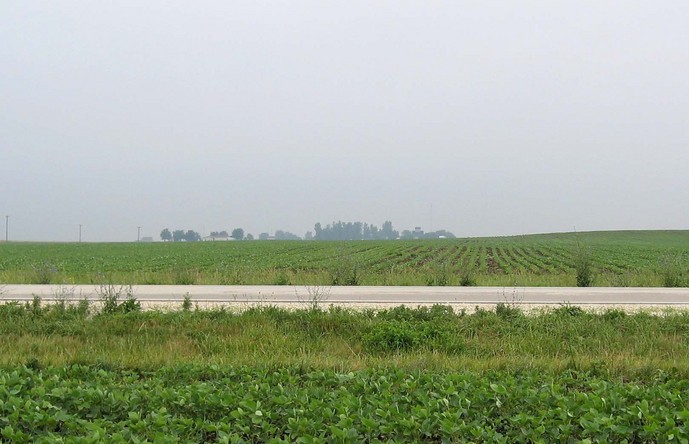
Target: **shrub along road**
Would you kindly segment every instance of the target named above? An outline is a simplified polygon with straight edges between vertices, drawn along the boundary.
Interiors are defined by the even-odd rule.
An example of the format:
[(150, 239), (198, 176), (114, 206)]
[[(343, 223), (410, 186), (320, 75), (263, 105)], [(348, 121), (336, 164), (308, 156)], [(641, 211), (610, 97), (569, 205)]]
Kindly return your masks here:
[(679, 308), (689, 308), (689, 288), (637, 288), (603, 287), (580, 288), (558, 287), (476, 287), (356, 286), (236, 286), (194, 285), (190, 286), (156, 285), (123, 286), (115, 285), (8, 285), (0, 286), (0, 301), (24, 301), (39, 297), (44, 301), (59, 300), (101, 300), (103, 296), (116, 294), (124, 299), (129, 294), (142, 303), (163, 304), (182, 303), (187, 296), (192, 302), (229, 305), (236, 304), (312, 304), (354, 306), (376, 306), (433, 304), (456, 305), (492, 305), (503, 303), (531, 306), (541, 306), (569, 304), (586, 306), (653, 307), (669, 306)]

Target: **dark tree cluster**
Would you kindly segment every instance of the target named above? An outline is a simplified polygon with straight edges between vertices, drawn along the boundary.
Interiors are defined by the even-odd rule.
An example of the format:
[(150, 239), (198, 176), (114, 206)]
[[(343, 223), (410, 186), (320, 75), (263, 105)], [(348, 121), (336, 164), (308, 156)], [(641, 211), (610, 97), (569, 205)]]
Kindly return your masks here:
[(399, 232), (393, 229), (392, 222), (386, 220), (380, 229), (376, 226), (360, 222), (346, 222), (338, 221), (328, 225), (324, 228), (320, 223), (316, 223), (314, 229), (314, 240), (386, 240), (397, 239), (399, 236)]
[(171, 232), (167, 227), (161, 231), (160, 236), (163, 241), (168, 241), (179, 242), (183, 241), (190, 242), (200, 241), (201, 237), (199, 233), (195, 231), (191, 230), (183, 231), (185, 230), (175, 230)]
[[(167, 227), (161, 231), (160, 236), (161, 240), (165, 241), (182, 242), (180, 241), (190, 242), (201, 241), (202, 239), (201, 235), (197, 232), (192, 230), (175, 230), (171, 232)], [(226, 230), (218, 231), (212, 231), (206, 239), (217, 240), (227, 240), (231, 239), (240, 240), (254, 240), (253, 236), (250, 234), (246, 234), (242, 228), (236, 228), (229, 234)]]

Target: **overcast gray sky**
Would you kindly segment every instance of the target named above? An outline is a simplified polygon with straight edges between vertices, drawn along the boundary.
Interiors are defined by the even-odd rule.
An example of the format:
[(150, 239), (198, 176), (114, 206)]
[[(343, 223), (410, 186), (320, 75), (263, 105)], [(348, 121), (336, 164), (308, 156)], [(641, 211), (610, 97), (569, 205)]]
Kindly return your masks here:
[(686, 229), (689, 225), (689, 7), (688, 1), (269, 1), (182, 1), (2, 0), (0, 12), (0, 215), (10, 215), (10, 239), (75, 241), (81, 223), (84, 241), (136, 240), (137, 226), (155, 239), (164, 227), (210, 232), (241, 227), (255, 235), (280, 229), (303, 235), (315, 222), (362, 221), (379, 225), (390, 219), (396, 228), (448, 229), (459, 236), (501, 235), (559, 231), (623, 229)]

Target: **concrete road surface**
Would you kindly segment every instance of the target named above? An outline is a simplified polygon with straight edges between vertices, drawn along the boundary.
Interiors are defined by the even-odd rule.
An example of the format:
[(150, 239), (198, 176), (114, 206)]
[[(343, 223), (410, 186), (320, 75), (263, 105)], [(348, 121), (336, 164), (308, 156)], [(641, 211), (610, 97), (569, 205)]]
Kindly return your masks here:
[[(204, 285), (181, 286), (165, 285), (139, 285), (130, 287), (133, 294), (141, 303), (177, 305), (188, 295), (194, 303), (217, 305), (252, 304), (296, 305), (317, 302), (323, 305), (372, 306), (444, 304), (470, 306), (503, 303), (537, 306), (562, 305), (640, 307), (644, 306), (689, 308), (689, 288), (638, 288), (604, 287), (582, 288), (554, 287), (397, 287), (389, 286), (385, 287), (301, 286), (226, 286)], [(37, 296), (46, 302), (60, 299), (71, 300), (89, 299), (99, 301), (105, 287), (90, 285), (24, 285), (0, 284), (0, 301), (25, 301)], [(112, 286), (124, 296), (130, 286)]]

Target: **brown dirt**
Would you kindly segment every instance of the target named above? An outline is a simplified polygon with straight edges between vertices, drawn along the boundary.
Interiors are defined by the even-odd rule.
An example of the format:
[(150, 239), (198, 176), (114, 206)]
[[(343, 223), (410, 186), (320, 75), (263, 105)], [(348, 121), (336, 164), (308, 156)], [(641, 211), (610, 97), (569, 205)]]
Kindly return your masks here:
[(494, 251), (492, 247), (487, 247), (486, 252), (486, 262), (489, 274), (501, 274), (504, 272), (494, 257)]

